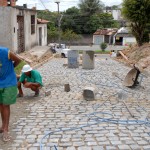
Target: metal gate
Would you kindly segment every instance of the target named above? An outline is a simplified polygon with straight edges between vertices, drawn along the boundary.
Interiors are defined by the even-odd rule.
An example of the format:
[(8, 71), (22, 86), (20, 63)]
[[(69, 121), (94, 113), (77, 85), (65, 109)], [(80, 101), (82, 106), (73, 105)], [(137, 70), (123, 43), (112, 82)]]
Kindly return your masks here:
[(17, 16), (18, 29), (17, 32), (18, 48), (18, 53), (24, 52), (25, 51), (25, 47), (24, 32), (24, 17), (22, 16)]

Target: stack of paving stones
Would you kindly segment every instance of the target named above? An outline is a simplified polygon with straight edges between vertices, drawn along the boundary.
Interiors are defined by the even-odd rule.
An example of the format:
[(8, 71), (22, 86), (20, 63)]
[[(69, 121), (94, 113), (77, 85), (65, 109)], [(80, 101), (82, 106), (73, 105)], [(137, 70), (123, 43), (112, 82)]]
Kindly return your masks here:
[[(138, 87), (133, 90), (122, 86), (122, 81), (130, 69), (126, 66), (108, 58), (107, 60), (96, 57), (95, 68), (92, 70), (85, 70), (81, 67), (74, 69), (62, 66), (66, 59), (59, 58), (51, 60), (38, 69), (42, 74), (45, 87), (43, 88), (51, 90), (51, 95), (45, 97), (42, 92), (39, 100), (29, 105), (27, 109), (30, 113), (26, 118), (20, 118), (16, 124), (16, 128), (12, 130), (17, 134), (16, 138), (9, 149), (14, 150), (40, 150), (40, 141), (45, 134), (49, 135), (45, 137), (42, 142), (43, 150), (55, 150), (54, 145), (57, 146), (57, 150), (142, 150), (150, 150), (150, 128), (144, 124), (140, 125), (125, 125), (106, 122), (99, 122), (92, 119), (98, 118), (112, 118), (118, 120), (137, 120), (135, 119), (143, 120), (150, 109), (150, 97), (149, 93), (150, 89), (150, 79), (148, 78), (143, 80), (142, 85), (144, 87)], [(84, 100), (82, 94), (83, 90), (85, 86), (98, 87), (98, 93), (96, 93), (96, 100), (92, 101), (88, 101)], [(127, 104), (134, 114), (134, 118), (133, 119), (124, 104), (123, 106), (122, 100), (125, 100)], [(65, 83), (70, 83), (70, 92), (64, 92), (64, 86)], [(112, 72), (117, 72), (119, 77), (113, 76)], [(117, 96), (121, 93), (122, 97)], [(48, 133), (53, 132), (52, 135)], [(96, 114), (90, 114), (94, 112)]]

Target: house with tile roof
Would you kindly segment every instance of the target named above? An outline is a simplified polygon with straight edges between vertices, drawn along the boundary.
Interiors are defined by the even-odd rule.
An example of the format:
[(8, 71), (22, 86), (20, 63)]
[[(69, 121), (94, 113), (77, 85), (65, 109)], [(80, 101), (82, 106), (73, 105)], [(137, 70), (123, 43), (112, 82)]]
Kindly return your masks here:
[(37, 37), (38, 45), (41, 46), (46, 46), (47, 44), (47, 23), (49, 23), (49, 21), (43, 19), (37, 18)]
[(129, 28), (125, 27), (123, 27), (119, 29), (114, 36), (113, 43), (115, 45), (117, 45), (128, 46), (136, 43), (136, 39), (130, 31)]
[(104, 29), (98, 29), (93, 35), (93, 44), (96, 45), (100, 45), (102, 43), (106, 43), (111, 45), (112, 43), (113, 45), (113, 37), (117, 31), (117, 29), (116, 28), (110, 29), (111, 28), (106, 28)]

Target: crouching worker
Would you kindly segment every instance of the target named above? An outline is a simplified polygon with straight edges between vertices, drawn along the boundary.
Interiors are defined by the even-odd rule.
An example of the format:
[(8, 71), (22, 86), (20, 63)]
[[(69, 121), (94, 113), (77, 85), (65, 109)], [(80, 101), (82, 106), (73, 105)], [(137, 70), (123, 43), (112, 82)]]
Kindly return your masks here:
[(36, 93), (35, 94), (34, 96), (36, 97), (39, 96), (39, 91), (42, 86), (43, 86), (42, 79), (41, 75), (40, 74), (37, 70), (33, 70), (30, 66), (31, 65), (24, 65), (22, 69), (22, 73), (19, 79), (18, 84), (18, 88), (19, 92), (18, 97), (22, 97), (24, 96), (23, 93), (21, 85), (22, 85), (22, 83), (25, 88), (29, 88)]

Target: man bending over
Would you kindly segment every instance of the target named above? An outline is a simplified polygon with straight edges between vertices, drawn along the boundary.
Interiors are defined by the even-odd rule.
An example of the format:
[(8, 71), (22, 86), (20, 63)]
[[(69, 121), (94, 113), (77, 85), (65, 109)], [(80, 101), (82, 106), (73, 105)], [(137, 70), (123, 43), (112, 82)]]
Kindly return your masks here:
[(42, 79), (41, 75), (40, 74), (37, 70), (33, 70), (30, 66), (31, 65), (24, 65), (22, 69), (22, 73), (19, 79), (18, 84), (18, 88), (19, 92), (18, 97), (22, 97), (24, 96), (23, 93), (21, 86), (21, 82), (25, 88), (29, 88), (36, 93), (35, 94), (34, 96), (39, 96), (39, 89), (43, 86)]

